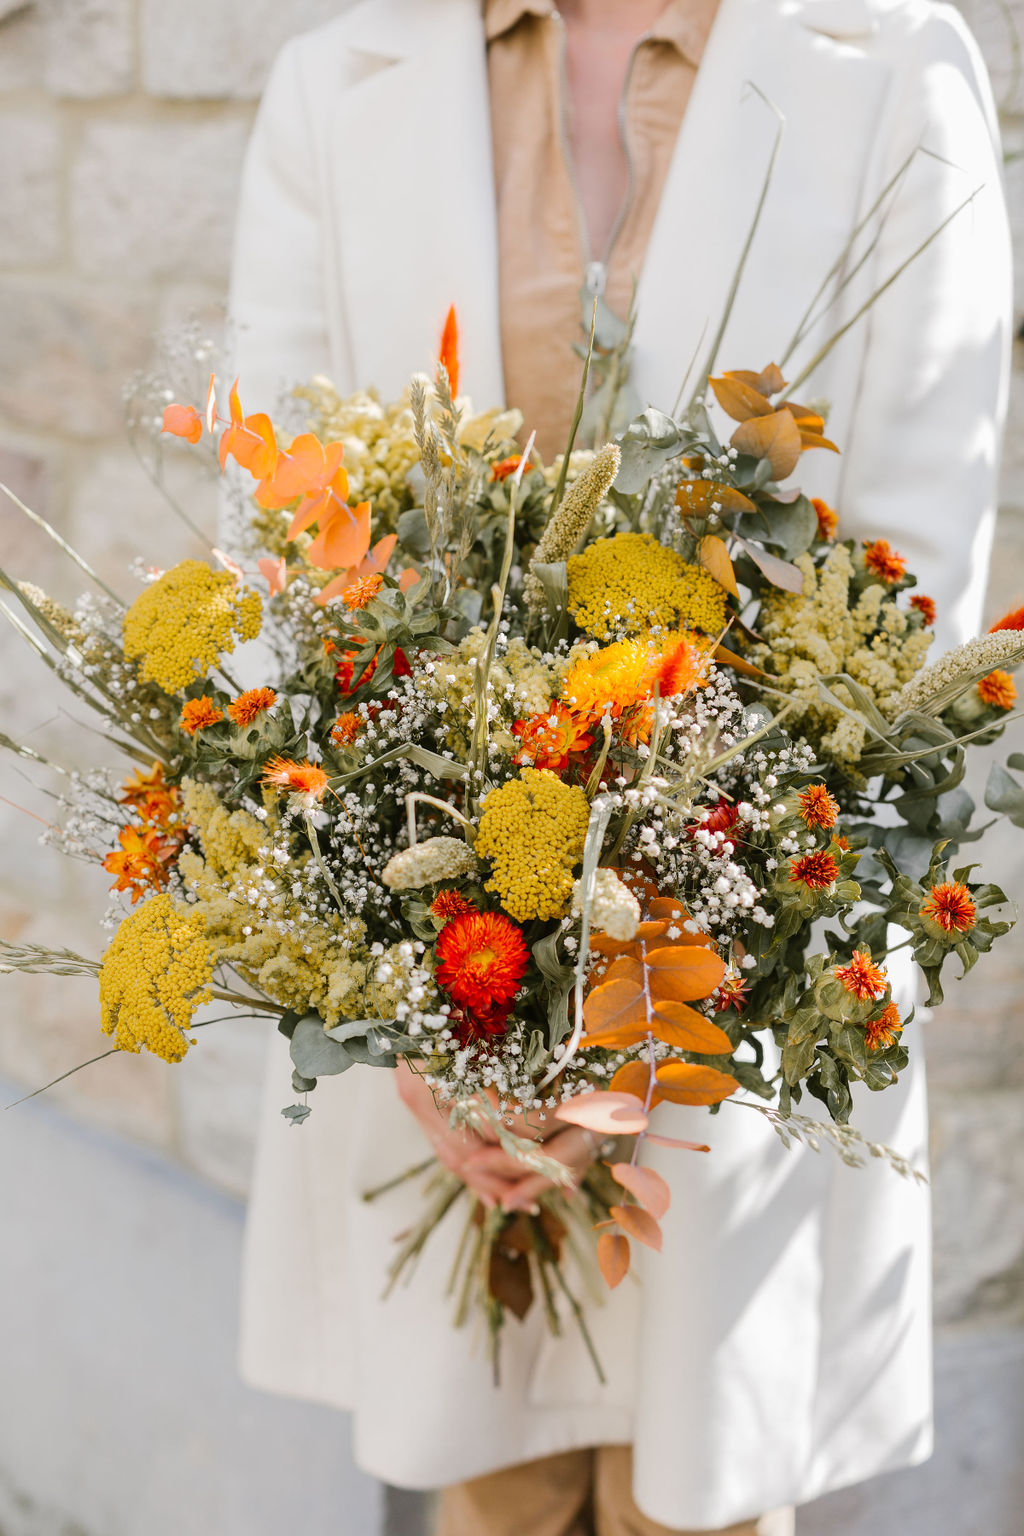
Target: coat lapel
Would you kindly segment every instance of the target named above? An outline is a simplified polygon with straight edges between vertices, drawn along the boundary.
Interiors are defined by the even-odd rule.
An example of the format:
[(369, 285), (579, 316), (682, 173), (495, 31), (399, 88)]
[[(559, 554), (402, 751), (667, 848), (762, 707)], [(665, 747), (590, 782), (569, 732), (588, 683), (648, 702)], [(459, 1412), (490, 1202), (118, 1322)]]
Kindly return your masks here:
[(877, 121), (890, 73), (871, 53), (872, 19), (864, 0), (722, 0), (680, 133), (639, 286), (635, 378), (640, 395), (663, 410), (672, 410), (691, 359), (704, 366), (765, 181), (780, 113), (784, 121), (780, 148), (760, 223), (716, 366), (759, 368), (783, 350), (805, 308), (856, 224)]
[(335, 306), (339, 327), (346, 338), (352, 388), (375, 384), (387, 399), (398, 397), (413, 370), (432, 371), (448, 305), (456, 304), (461, 332), (461, 388), (482, 407), (502, 400), (495, 213), (484, 38), (480, 5), (470, 0), (373, 0), (354, 15), (348, 42), (358, 69), (356, 82), (339, 95), (333, 134), (336, 287)]

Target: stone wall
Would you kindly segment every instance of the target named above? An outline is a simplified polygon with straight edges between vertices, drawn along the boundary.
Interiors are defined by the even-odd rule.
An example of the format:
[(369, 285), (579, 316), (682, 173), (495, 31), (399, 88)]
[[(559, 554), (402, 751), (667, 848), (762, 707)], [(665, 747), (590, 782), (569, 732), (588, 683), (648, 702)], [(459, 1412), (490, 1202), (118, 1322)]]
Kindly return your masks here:
[[(335, 0), (97, 0), (0, 1), (0, 479), (51, 520), (116, 586), (137, 548), (155, 561), (180, 557), (189, 539), (137, 461), (123, 431), (122, 385), (151, 362), (154, 334), (192, 317), (217, 340), (241, 156), (256, 100), (271, 57), (286, 37), (345, 8)], [(1024, 947), (1010, 940), (978, 981), (960, 986), (930, 1030), (934, 1127), (938, 1318), (943, 1329), (1024, 1325), (1024, 1031), (1019, 998), (1024, 988)], [(150, 1058), (121, 1057), (95, 1065), (52, 1091), (76, 1117), (113, 1129), (239, 1194), (247, 1185), (262, 1036), (259, 1025), (219, 1026), (174, 1072)], [(0, 761), (0, 923), (5, 934), (64, 942), (95, 953), (105, 879), (36, 847), (49, 802), (16, 761)], [(0, 1071), (30, 1089), (101, 1050), (87, 983), (4, 977), (0, 1018)], [(1024, 86), (1018, 33), (1024, 30), (1024, 0), (963, 0), (989, 61), (1004, 117), (1008, 182), (1015, 226), (1024, 225)], [(67, 729), (66, 700), (6, 629), (0, 636), (0, 714), (6, 730), (42, 751)], [(1024, 358), (1015, 379), (990, 611), (1024, 601)], [(78, 589), (73, 573), (42, 536), (6, 506), (0, 511), (0, 564), (70, 599)], [(212, 527), (214, 488), (185, 454), (171, 456), (166, 473), (173, 493)], [(993, 845), (985, 854), (1010, 891), (1024, 898), (1024, 859)], [(83, 755), (99, 751), (83, 721), (77, 739)], [(1018, 289), (1024, 304), (1024, 239), (1018, 245)]]

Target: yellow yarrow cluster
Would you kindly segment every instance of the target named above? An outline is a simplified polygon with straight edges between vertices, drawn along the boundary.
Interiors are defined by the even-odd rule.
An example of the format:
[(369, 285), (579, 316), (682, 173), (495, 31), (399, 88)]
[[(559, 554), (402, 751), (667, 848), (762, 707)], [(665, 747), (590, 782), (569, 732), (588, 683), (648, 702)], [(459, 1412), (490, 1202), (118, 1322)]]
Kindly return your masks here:
[(622, 634), (637, 634), (653, 628), (690, 628), (716, 636), (725, 625), (726, 602), (724, 589), (701, 567), (688, 564), (678, 553), (659, 543), (649, 534), (625, 533), (598, 540), (567, 562), (569, 609), (581, 629), (604, 640)]
[[(831, 758), (855, 767), (865, 747), (866, 729), (861, 723), (820, 699), (818, 679), (844, 672), (866, 690), (882, 714), (889, 717), (904, 685), (919, 671), (933, 636), (913, 621), (910, 614), (898, 608), (883, 586), (872, 583), (851, 603), (850, 583), (856, 573), (848, 549), (838, 544), (817, 570), (810, 555), (803, 555), (795, 562), (805, 577), (802, 595), (773, 591), (763, 602), (757, 626), (766, 643), (751, 651), (751, 659), (800, 702), (800, 712), (786, 724)], [(844, 703), (854, 704), (844, 684), (838, 682), (832, 689)]]
[[(275, 833), (245, 810), (228, 811), (209, 786), (185, 780), (184, 803), (186, 818), (199, 837), (202, 853), (189, 848), (181, 854), (178, 867), (186, 887), (195, 898), (217, 953), (257, 988), (290, 1010), (319, 1013), (329, 1028), (344, 1018), (363, 1016), (367, 961), (364, 923), (333, 912), (327, 921), (311, 917), (301, 897), (292, 895), (292, 885), (306, 873), (309, 856), (293, 857), (283, 870), (273, 860)], [(249, 896), (255, 889), (264, 899), (264, 905), (254, 907)]]
[(164, 573), (137, 598), (125, 615), (123, 629), (125, 655), (141, 661), (140, 674), (143, 680), (157, 683), (166, 693), (175, 694), (216, 666), (221, 654), (233, 652), (236, 640), (253, 640), (260, 632), (262, 614), (261, 601), (257, 592), (239, 586), (229, 572), (216, 572), (203, 562), (188, 559)]
[(211, 998), (209, 987), (215, 963), (214, 951), (207, 939), (202, 914), (195, 909), (181, 909), (166, 893), (152, 897), (123, 920), (104, 956), (99, 973), (101, 1024), (106, 1035), (113, 1035), (116, 1049), (138, 1054), (142, 1046), (169, 1062), (181, 1061), (191, 1043), (185, 1033), (197, 1008)]
[(581, 859), (589, 818), (589, 804), (582, 788), (568, 785), (548, 770), (523, 769), (519, 777), (490, 791), (484, 802), (474, 851), (491, 861), (492, 873), (485, 888), (498, 894), (506, 911), (518, 921), (562, 917), (572, 898), (574, 872)]

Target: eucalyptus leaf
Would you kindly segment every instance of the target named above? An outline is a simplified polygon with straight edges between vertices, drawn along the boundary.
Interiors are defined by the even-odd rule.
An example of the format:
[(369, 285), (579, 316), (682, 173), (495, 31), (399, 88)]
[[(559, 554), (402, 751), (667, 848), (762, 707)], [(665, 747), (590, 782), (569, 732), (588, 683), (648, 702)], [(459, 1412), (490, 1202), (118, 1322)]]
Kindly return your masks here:
[[(985, 792), (985, 804), (988, 808), (1006, 816), (1014, 826), (1024, 828), (1024, 789), (999, 763), (993, 763), (990, 770)], [(1019, 765), (1024, 768), (1024, 757), (1015, 753), (1008, 761), (1014, 766), (1018, 766), (1014, 759), (1020, 759)]]
[(312, 1078), (328, 1075), (337, 1075), (349, 1069), (358, 1057), (344, 1044), (327, 1036), (319, 1015), (311, 1014), (299, 1020), (290, 1041), (290, 1053), (293, 1066), (303, 1077)]
[(804, 577), (801, 571), (789, 561), (783, 560), (745, 539), (737, 535), (736, 542), (753, 562), (772, 585), (798, 595), (803, 592)]
[(618, 440), (622, 458), (614, 484), (618, 490), (627, 494), (634, 494), (642, 490), (655, 473), (682, 451), (689, 437), (673, 418), (650, 406), (630, 423)]

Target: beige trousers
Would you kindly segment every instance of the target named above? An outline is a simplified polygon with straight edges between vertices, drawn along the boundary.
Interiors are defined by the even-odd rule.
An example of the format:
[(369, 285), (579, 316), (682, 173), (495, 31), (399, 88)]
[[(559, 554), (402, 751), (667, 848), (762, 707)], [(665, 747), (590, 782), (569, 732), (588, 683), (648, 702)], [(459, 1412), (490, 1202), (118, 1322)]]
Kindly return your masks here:
[[(707, 1536), (711, 1533), (675, 1531), (645, 1517), (632, 1498), (632, 1452), (629, 1446), (607, 1446), (573, 1451), (518, 1465), (442, 1490), (436, 1536)], [(793, 1536), (796, 1516), (790, 1507), (719, 1531), (718, 1536)]]

